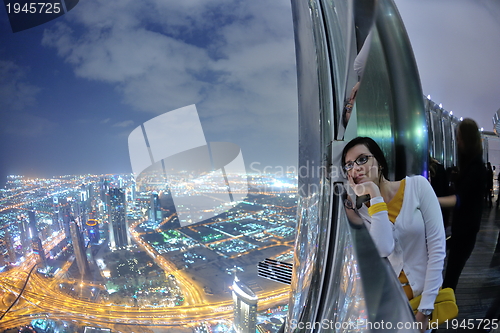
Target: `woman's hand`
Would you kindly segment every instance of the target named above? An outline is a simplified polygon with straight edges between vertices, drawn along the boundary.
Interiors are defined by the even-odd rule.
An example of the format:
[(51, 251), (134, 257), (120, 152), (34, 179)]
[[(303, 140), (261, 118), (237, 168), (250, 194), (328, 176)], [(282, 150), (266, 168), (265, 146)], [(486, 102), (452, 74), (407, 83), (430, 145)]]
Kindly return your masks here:
[(379, 187), (372, 181), (367, 181), (362, 183), (356, 184), (354, 182), (351, 176), (349, 175), (348, 174), (348, 178), (350, 186), (358, 197), (361, 196), (368, 194), (370, 195), (370, 198), (374, 198), (380, 196), (381, 196)]
[(418, 311), (415, 317), (416, 317), (416, 321), (422, 323), (422, 325), (420, 331), (423, 333), (428, 329), (429, 320), (429, 316), (424, 315), (424, 314), (419, 311)]

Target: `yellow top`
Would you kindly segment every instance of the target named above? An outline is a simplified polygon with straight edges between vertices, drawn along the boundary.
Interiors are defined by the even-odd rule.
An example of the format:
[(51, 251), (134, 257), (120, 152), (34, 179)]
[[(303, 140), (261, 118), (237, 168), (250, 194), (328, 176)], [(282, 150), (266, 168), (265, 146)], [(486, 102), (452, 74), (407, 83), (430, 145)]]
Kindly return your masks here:
[(391, 201), (387, 204), (389, 219), (394, 224), (397, 217), (398, 216), (402, 206), (404, 195), (405, 183), (405, 179), (404, 179), (400, 181), (400, 186), (396, 194)]
[[(400, 186), (396, 194), (392, 200), (387, 204), (389, 219), (392, 223), (395, 223), (397, 217), (401, 209), (403, 203), (405, 184), (405, 179), (403, 179), (400, 184)], [(402, 270), (398, 278), (403, 287), (404, 290), (409, 300), (413, 298), (413, 292), (410, 286), (406, 275), (403, 270)]]

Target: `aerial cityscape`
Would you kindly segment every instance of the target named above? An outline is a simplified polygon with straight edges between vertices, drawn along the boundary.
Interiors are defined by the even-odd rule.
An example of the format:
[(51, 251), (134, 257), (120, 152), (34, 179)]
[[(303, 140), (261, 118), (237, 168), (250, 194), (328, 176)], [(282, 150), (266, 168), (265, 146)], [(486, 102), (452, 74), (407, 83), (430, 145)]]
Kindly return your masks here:
[[(20, 11), (22, 28), (12, 26), (8, 9), (0, 11), (0, 187), (0, 332), (184, 332), (276, 332), (288, 312), (289, 288), (296, 226), (297, 172), (274, 167), (297, 165), (298, 128), (295, 59), (291, 6), (288, 1), (265, 3), (224, 1), (194, 3), (173, 1), (118, 2), (66, 0), (64, 14), (46, 22), (37, 21), (41, 14)], [(166, 177), (151, 170), (137, 172), (127, 139), (133, 131), (141, 140), (136, 151), (140, 166), (155, 162), (162, 170), (189, 155), (187, 165), (198, 170), (177, 170)], [(184, 116), (151, 130), (151, 119), (189, 105), (197, 105), (197, 137)], [(260, 268), (278, 263), (287, 271), (281, 283), (262, 276)], [(181, 146), (193, 137), (202, 138), (186, 154)], [(203, 163), (220, 172), (195, 175)], [(173, 155), (156, 153), (169, 145), (179, 150)], [(28, 27), (31, 18), (37, 25)]]
[[(133, 175), (68, 175), (43, 179), (12, 175), (8, 177), (5, 188), (0, 190), (0, 332), (134, 332), (215, 332), (276, 332), (286, 317), (289, 285), (272, 281), (258, 275), (258, 263), (268, 259), (291, 264), (295, 237), (297, 180), (294, 173), (278, 174), (260, 174), (239, 175), (242, 183), (248, 184), (247, 197), (222, 213), (196, 223), (181, 226), (177, 211), (185, 208), (174, 205), (171, 188), (187, 196), (213, 198), (215, 211), (225, 210), (216, 204), (220, 186), (199, 186), (197, 190), (188, 186), (189, 174), (172, 175), (168, 182), (159, 175), (149, 174), (136, 179)], [(207, 213), (206, 206), (203, 212), (189, 211), (190, 215)]]

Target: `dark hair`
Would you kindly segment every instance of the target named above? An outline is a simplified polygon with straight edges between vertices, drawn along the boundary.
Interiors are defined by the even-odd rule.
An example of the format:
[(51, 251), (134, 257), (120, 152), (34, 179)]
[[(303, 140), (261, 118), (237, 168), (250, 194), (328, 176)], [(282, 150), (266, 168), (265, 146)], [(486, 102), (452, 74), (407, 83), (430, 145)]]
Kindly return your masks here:
[(469, 118), (465, 118), (459, 123), (458, 128), (458, 132), (460, 135), (461, 147), (460, 145), (458, 151), (459, 163), (459, 167), (463, 169), (464, 166), (471, 160), (478, 155), (482, 155), (483, 150), (481, 136), (477, 125), (474, 120)]
[(345, 164), (345, 157), (348, 151), (355, 146), (361, 144), (367, 148), (377, 161), (380, 167), (383, 176), (388, 180), (388, 165), (385, 157), (381, 149), (377, 143), (372, 139), (368, 137), (357, 137), (347, 143), (342, 152), (341, 163), (342, 161), (342, 168)]

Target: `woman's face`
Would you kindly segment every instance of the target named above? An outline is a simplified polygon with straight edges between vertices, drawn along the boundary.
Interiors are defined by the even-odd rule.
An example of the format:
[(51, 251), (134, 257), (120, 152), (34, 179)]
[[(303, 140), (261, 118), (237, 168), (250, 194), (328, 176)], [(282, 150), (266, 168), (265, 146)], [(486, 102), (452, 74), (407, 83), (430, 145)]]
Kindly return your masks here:
[[(345, 158), (345, 163), (344, 165), (353, 163), (352, 169), (347, 172), (348, 177), (352, 179), (355, 184), (359, 184), (364, 182), (371, 181), (378, 185), (379, 181), (379, 166), (377, 161), (367, 147), (362, 144), (360, 144), (353, 147), (347, 151)], [(363, 161), (366, 161), (363, 165)], [(354, 162), (357, 161), (358, 163)]]

